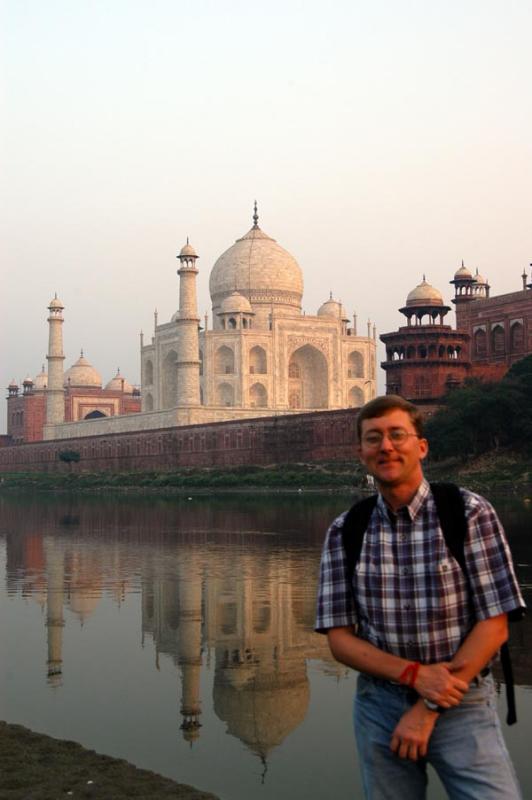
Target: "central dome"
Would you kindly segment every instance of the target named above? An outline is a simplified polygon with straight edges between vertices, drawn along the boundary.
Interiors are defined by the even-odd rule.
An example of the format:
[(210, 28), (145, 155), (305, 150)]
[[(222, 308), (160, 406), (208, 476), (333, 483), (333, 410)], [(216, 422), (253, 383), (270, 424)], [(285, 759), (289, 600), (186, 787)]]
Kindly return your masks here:
[(64, 374), (64, 386), (90, 388), (101, 388), (102, 384), (102, 379), (97, 371), (84, 356), (82, 350), (80, 357)]
[(248, 299), (254, 311), (258, 311), (256, 305), (274, 309), (281, 313), (300, 313), (303, 290), (303, 279), (301, 270), (296, 260), (273, 239), (261, 230), (256, 221), (253, 227), (218, 258), (210, 274), (209, 287), (214, 313), (219, 313), (222, 301), (236, 291)]

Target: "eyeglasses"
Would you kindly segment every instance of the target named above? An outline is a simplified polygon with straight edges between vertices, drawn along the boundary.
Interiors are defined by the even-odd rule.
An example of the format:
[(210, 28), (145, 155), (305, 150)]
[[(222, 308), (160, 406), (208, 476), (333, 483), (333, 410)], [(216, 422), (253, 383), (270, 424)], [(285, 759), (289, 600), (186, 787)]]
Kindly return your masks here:
[[(396, 428), (386, 433), (386, 434), (394, 447), (399, 447), (405, 443), (408, 438), (413, 436), (417, 438), (420, 438), (417, 433), (411, 433), (401, 428)], [(373, 449), (380, 447), (384, 438), (384, 433), (376, 431), (366, 433), (362, 438), (362, 444), (367, 447)]]

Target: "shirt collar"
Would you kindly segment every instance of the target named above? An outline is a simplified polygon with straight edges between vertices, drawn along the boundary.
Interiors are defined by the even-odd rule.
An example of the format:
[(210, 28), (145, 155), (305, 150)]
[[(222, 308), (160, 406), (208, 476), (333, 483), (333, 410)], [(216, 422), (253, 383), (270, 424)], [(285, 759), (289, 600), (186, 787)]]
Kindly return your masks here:
[[(430, 486), (427, 480), (424, 477), (410, 503), (398, 510), (405, 510), (412, 522), (414, 520), (424, 505), (430, 493)], [(388, 516), (389, 512), (389, 509), (381, 494), (379, 492), (377, 503), (380, 513)]]

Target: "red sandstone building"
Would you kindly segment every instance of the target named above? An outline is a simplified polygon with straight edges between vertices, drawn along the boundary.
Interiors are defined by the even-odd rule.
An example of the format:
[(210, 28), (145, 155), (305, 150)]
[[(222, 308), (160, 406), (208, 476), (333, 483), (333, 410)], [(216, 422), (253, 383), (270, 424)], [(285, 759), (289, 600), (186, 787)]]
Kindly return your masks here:
[[(65, 422), (139, 412), (141, 408), (140, 391), (121, 376), (120, 371), (103, 388), (101, 376), (82, 354), (64, 375)], [(16, 444), (42, 441), (46, 412), (47, 373), (43, 369), (33, 380), (29, 377), (23, 380), (22, 394), (15, 381), (11, 382), (8, 388), (7, 409), (7, 443)]]
[(527, 284), (526, 272), (522, 276), (522, 290), (490, 298), (490, 286), (478, 272), (474, 275), (462, 264), (451, 282), (455, 286), (456, 328), (444, 324), (444, 317), (451, 308), (445, 305), (440, 292), (424, 280), (408, 294), (405, 306), (399, 310), (407, 318), (407, 324), (394, 332), (384, 334), (380, 337), (386, 347), (386, 359), (381, 365), (386, 373), (386, 392), (399, 394), (431, 411), (450, 389), (463, 383), (468, 376), (486, 380), (499, 380), (514, 362), (532, 353), (532, 283)]

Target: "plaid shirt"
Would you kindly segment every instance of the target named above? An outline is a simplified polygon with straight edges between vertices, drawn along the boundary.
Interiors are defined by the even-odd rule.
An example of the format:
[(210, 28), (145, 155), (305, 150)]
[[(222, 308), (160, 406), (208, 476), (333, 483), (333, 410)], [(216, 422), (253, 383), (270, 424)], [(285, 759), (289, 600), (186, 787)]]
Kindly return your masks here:
[(511, 558), (502, 527), (493, 508), (484, 498), (463, 489), (468, 529), (464, 550), (472, 598), (463, 571), (447, 549), (428, 482), (424, 479), (412, 501), (395, 514), (390, 511), (380, 494), (368, 525), (351, 587), (347, 579), (345, 555), (342, 540), (342, 527), (346, 512), (338, 517), (328, 530), (322, 554), (317, 612), (316, 631), (323, 632), (332, 627), (356, 626), (358, 636), (382, 650), (422, 663), (432, 663), (450, 660), (476, 621), (484, 620), (524, 605), (514, 573)]

